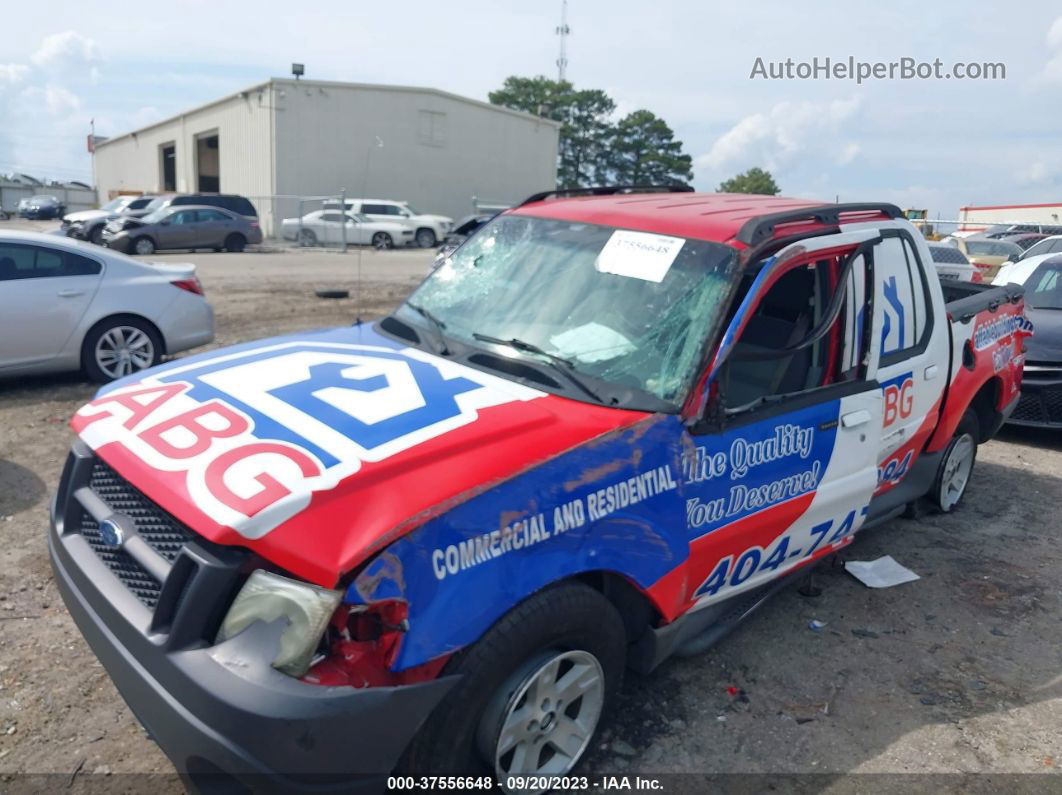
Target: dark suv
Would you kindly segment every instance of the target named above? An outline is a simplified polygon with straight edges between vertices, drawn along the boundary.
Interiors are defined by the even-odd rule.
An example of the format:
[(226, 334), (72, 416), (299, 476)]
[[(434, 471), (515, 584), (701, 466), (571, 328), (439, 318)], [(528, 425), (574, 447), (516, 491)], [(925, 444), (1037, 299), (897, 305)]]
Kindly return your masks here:
[(187, 205), (207, 206), (218, 207), (251, 218), (257, 218), (258, 214), (253, 204), (245, 197), (239, 195), (229, 194), (198, 193), (196, 194), (172, 194), (162, 195), (153, 200), (145, 209), (149, 213), (172, 206)]

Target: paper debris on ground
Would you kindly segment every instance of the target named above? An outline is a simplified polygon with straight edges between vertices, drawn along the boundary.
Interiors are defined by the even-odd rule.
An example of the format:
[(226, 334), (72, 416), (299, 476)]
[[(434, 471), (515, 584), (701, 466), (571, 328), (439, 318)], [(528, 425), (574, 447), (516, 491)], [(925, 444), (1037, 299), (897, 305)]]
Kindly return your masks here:
[(918, 575), (898, 563), (890, 556), (884, 556), (872, 561), (845, 561), (845, 569), (865, 585), (872, 588), (885, 588), (920, 579)]

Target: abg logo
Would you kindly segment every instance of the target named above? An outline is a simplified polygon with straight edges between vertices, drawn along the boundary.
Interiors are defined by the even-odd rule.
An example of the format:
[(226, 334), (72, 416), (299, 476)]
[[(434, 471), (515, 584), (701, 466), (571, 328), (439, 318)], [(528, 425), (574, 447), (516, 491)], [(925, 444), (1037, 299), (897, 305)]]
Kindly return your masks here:
[(883, 426), (888, 427), (898, 419), (905, 419), (911, 415), (913, 408), (913, 397), (914, 385), (913, 378), (909, 375), (903, 377), (899, 384), (895, 383), (888, 384), (883, 387), (884, 405), (884, 419)]

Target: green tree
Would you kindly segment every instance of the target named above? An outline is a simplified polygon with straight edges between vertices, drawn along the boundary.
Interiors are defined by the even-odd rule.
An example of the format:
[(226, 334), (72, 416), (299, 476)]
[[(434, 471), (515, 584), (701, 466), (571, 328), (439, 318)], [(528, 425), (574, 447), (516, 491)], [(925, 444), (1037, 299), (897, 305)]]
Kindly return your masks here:
[(666, 122), (651, 112), (643, 109), (632, 112), (618, 122), (613, 130), (610, 159), (611, 177), (615, 184), (687, 184), (692, 178), (692, 158), (683, 152), (682, 142), (675, 140), (673, 132)]
[(559, 187), (565, 188), (601, 183), (607, 179), (608, 159), (608, 144), (611, 134), (610, 118), (615, 109), (615, 103), (601, 90), (576, 90), (570, 82), (552, 80), (543, 76), (527, 78), (512, 76), (506, 79), (501, 89), (491, 92), (488, 96), (491, 103), (549, 118), (561, 123), (557, 181)]
[(770, 195), (776, 195), (781, 191), (769, 172), (758, 167), (753, 167), (747, 171), (721, 183), (716, 192)]

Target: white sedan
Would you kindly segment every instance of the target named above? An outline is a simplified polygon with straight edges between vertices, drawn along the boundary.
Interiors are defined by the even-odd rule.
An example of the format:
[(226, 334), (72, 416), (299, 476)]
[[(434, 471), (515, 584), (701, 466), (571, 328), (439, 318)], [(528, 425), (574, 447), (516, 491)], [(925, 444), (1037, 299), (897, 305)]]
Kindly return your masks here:
[[(302, 218), (290, 218), (281, 221), (281, 234), (285, 239), (298, 240), (301, 245), (308, 246), (341, 244), (343, 240), (343, 214), (337, 210), (326, 209), (305, 214)], [(414, 238), (414, 230), (402, 223), (373, 220), (355, 213), (346, 213), (346, 242), (351, 245), (371, 245), (378, 249), (387, 249), (410, 244)]]
[(82, 369), (90, 378), (103, 383), (155, 365), (165, 356), (210, 342), (214, 335), (214, 318), (192, 264), (147, 264), (107, 249), (60, 236), (27, 232), (0, 232), (0, 378), (30, 374)]

